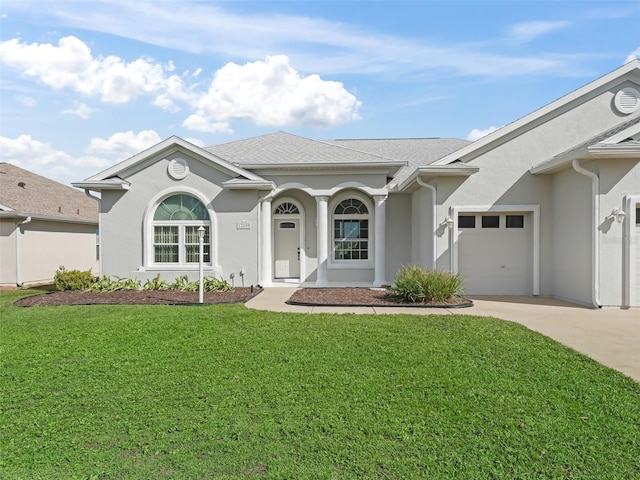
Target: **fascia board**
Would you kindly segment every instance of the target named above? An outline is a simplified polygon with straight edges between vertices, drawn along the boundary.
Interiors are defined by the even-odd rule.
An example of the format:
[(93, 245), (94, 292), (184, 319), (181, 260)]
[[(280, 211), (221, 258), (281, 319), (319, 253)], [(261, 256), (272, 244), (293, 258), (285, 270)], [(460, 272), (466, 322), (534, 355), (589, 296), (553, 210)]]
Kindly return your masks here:
[(640, 144), (631, 144), (619, 143), (614, 145), (599, 143), (587, 148), (589, 154), (594, 157), (614, 156), (619, 157), (636, 157), (640, 155)]
[(26, 219), (30, 217), (32, 220), (53, 222), (62, 223), (84, 224), (89, 225), (98, 225), (98, 220), (76, 219), (71, 218), (67, 217), (60, 217), (44, 215), (37, 215), (25, 213), (11, 212), (0, 212), (0, 219)]
[(271, 190), (275, 189), (275, 183), (268, 181), (246, 181), (234, 179), (222, 183), (223, 187), (232, 190)]
[(474, 153), (485, 147), (495, 142), (496, 143), (508, 136), (534, 122), (546, 116), (550, 115), (555, 111), (598, 89), (635, 70), (640, 70), (640, 60), (634, 60), (613, 71), (543, 107), (513, 122), (459, 150), (448, 155), (430, 165), (445, 165)]
[(0, 211), (15, 211), (12, 208), (3, 204), (0, 204)]
[(72, 182), (71, 185), (77, 188), (79, 188), (97, 191), (106, 190), (130, 190), (130, 183), (126, 182), (118, 182), (118, 183), (102, 181), (85, 181), (83, 182)]
[(413, 185), (416, 181), (418, 177), (426, 176), (435, 177), (466, 176), (470, 176), (480, 171), (479, 166), (471, 166), (467, 165), (460, 167), (443, 166), (437, 167), (429, 166), (417, 168), (414, 172), (397, 187), (397, 191), (404, 191)]
[(345, 162), (301, 163), (289, 162), (291, 163), (274, 163), (242, 164), (243, 168), (254, 170), (280, 170), (284, 169), (299, 170), (336, 169), (334, 168), (345, 169), (382, 169), (386, 170), (395, 169), (399, 169), (407, 165), (407, 162), (357, 162), (359, 163)]
[(570, 164), (573, 159), (585, 157), (588, 153), (586, 148), (582, 148), (582, 149), (567, 153), (549, 160), (544, 161), (530, 168), (529, 171), (532, 174), (546, 174), (555, 172)]

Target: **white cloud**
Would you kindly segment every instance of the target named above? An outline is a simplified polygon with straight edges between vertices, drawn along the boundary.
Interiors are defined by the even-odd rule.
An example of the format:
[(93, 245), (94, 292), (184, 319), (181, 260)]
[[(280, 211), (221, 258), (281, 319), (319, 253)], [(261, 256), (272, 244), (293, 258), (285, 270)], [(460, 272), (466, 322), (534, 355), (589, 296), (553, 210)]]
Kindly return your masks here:
[(467, 140), (471, 141), (475, 141), (497, 130), (502, 127), (500, 127), (491, 126), (486, 129), (482, 130), (478, 129), (473, 129), (469, 134), (468, 133)]
[(114, 134), (106, 140), (101, 138), (92, 138), (86, 152), (94, 154), (107, 154), (122, 159), (138, 153), (152, 146), (161, 141), (159, 135), (153, 130), (145, 130), (136, 134), (132, 131), (120, 132)]
[(228, 122), (219, 122), (214, 119), (197, 114), (192, 114), (185, 119), (182, 125), (190, 130), (205, 133), (233, 133), (233, 131), (230, 127)]
[(0, 136), (0, 160), (10, 163), (30, 171), (62, 183), (69, 183), (83, 179), (98, 171), (104, 169), (110, 165), (111, 161), (88, 155), (78, 157), (74, 157), (65, 152), (56, 149), (49, 144), (37, 140), (28, 135), (20, 135), (16, 138), (11, 138)]
[(94, 57), (89, 47), (81, 40), (73, 36), (60, 38), (57, 46), (51, 44), (23, 43), (16, 39), (0, 42), (0, 63), (19, 70), (27, 76), (36, 78), (55, 90), (69, 89), (87, 96), (99, 96), (104, 102), (115, 103), (122, 103), (130, 101), (141, 95), (159, 93), (166, 89), (169, 82), (179, 83), (180, 79), (174, 75), (169, 76), (165, 74), (174, 68), (171, 63), (164, 65), (149, 59), (141, 58), (129, 63), (116, 56)]
[(280, 126), (284, 125), (329, 126), (359, 119), (358, 109), (361, 103), (338, 82), (323, 80), (317, 75), (302, 76), (290, 66), (288, 58), (283, 55), (267, 56), (266, 61), (258, 61), (241, 65), (229, 63), (217, 71), (207, 93), (198, 99), (195, 105), (197, 111), (185, 121), (184, 125), (196, 131), (212, 131), (219, 126), (218, 122), (233, 120), (249, 120), (259, 125)]
[(35, 106), (37, 103), (37, 101), (31, 97), (25, 96), (18, 96), (17, 99), (25, 106), (30, 108)]
[(630, 53), (627, 57), (624, 62), (625, 64), (630, 62), (635, 59), (640, 59), (640, 47), (637, 48), (637, 49)]
[(541, 21), (533, 21), (529, 22), (519, 23), (512, 26), (509, 31), (509, 36), (516, 41), (527, 42), (535, 39), (539, 37), (558, 30), (564, 29), (570, 26), (570, 22), (564, 21), (551, 21), (547, 22)]
[(75, 115), (85, 120), (89, 118), (90, 114), (93, 110), (88, 106), (84, 103), (80, 102), (75, 102), (75, 108), (71, 109), (67, 109), (60, 112), (63, 114), (70, 114)]

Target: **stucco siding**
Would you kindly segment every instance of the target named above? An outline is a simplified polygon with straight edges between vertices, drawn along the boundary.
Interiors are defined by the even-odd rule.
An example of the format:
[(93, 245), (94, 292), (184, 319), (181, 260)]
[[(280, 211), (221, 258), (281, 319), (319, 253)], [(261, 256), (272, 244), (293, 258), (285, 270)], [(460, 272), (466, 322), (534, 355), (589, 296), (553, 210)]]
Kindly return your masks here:
[(396, 274), (403, 265), (407, 265), (411, 263), (411, 256), (412, 230), (411, 221), (412, 217), (411, 213), (412, 201), (411, 195), (405, 194), (392, 194), (387, 198), (386, 215), (386, 282), (392, 283)]
[(48, 222), (34, 220), (23, 227), (24, 232), (20, 239), (20, 282), (25, 284), (47, 282), (52, 281), (57, 269), (62, 266), (69, 270), (92, 270), (96, 275), (98, 266), (96, 251), (96, 225)]
[(6, 220), (0, 220), (0, 286), (14, 286), (16, 283), (16, 221), (11, 218)]
[(554, 205), (551, 213), (553, 221), (551, 226), (552, 236), (552, 245), (551, 254), (554, 280), (552, 293), (555, 297), (588, 305), (592, 305), (591, 291), (592, 265), (591, 181), (586, 177), (572, 170), (566, 170), (553, 176), (553, 195)]
[[(600, 243), (600, 302), (605, 306), (622, 304), (622, 294), (624, 282), (624, 247), (623, 240), (624, 224), (618, 224), (611, 215), (614, 208), (625, 210), (624, 199), (626, 195), (640, 195), (640, 159), (608, 159), (597, 162), (600, 175), (600, 217), (598, 223), (598, 232)], [(632, 218), (627, 211), (627, 221)]]
[[(257, 191), (235, 191), (223, 190), (222, 183), (232, 178), (227, 174), (180, 152), (154, 162), (125, 179), (131, 184), (130, 190), (123, 192), (104, 191), (101, 204), (103, 236), (103, 271), (108, 275), (139, 278), (143, 280), (155, 277), (159, 272), (162, 278), (171, 281), (177, 276), (187, 274), (192, 278), (197, 277), (197, 266), (164, 269), (150, 264), (151, 230), (149, 226), (155, 206), (163, 198), (172, 194), (185, 193), (193, 195), (201, 199), (210, 212), (212, 227), (212, 255), (213, 265), (205, 267), (205, 275), (220, 277), (230, 280), (230, 274), (234, 274), (236, 284), (241, 284), (240, 270), (245, 273), (244, 280), (246, 284), (256, 284), (258, 277), (258, 236)], [(178, 157), (188, 158), (191, 173), (183, 180), (174, 180), (166, 172), (170, 159)]]

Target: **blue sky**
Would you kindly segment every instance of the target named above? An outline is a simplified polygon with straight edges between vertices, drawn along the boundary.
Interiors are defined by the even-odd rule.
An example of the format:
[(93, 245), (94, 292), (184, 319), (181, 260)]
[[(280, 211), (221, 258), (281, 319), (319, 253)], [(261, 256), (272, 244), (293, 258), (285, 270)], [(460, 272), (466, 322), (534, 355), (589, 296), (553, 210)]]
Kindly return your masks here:
[(170, 136), (177, 135), (203, 146), (281, 130), (316, 139), (434, 137), (474, 138), (509, 123), (640, 56), (640, 1), (589, 1), (488, 2), (372, 1), (219, 2), (209, 1), (54, 1), (4, 0), (0, 7), (0, 159), (65, 183), (81, 180)]

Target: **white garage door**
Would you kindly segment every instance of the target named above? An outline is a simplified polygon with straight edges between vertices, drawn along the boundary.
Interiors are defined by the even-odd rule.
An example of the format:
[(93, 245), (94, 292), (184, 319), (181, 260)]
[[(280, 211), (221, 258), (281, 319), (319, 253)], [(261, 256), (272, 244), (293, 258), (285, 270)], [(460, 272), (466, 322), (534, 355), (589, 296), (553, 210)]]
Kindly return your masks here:
[(464, 286), (466, 295), (529, 295), (533, 294), (532, 279), (533, 244), (532, 237), (532, 215), (528, 213), (494, 213), (460, 213), (458, 217), (458, 270), (465, 280)]
[(635, 235), (634, 237), (635, 241), (635, 297), (634, 306), (640, 306), (640, 207), (637, 205), (635, 213)]

